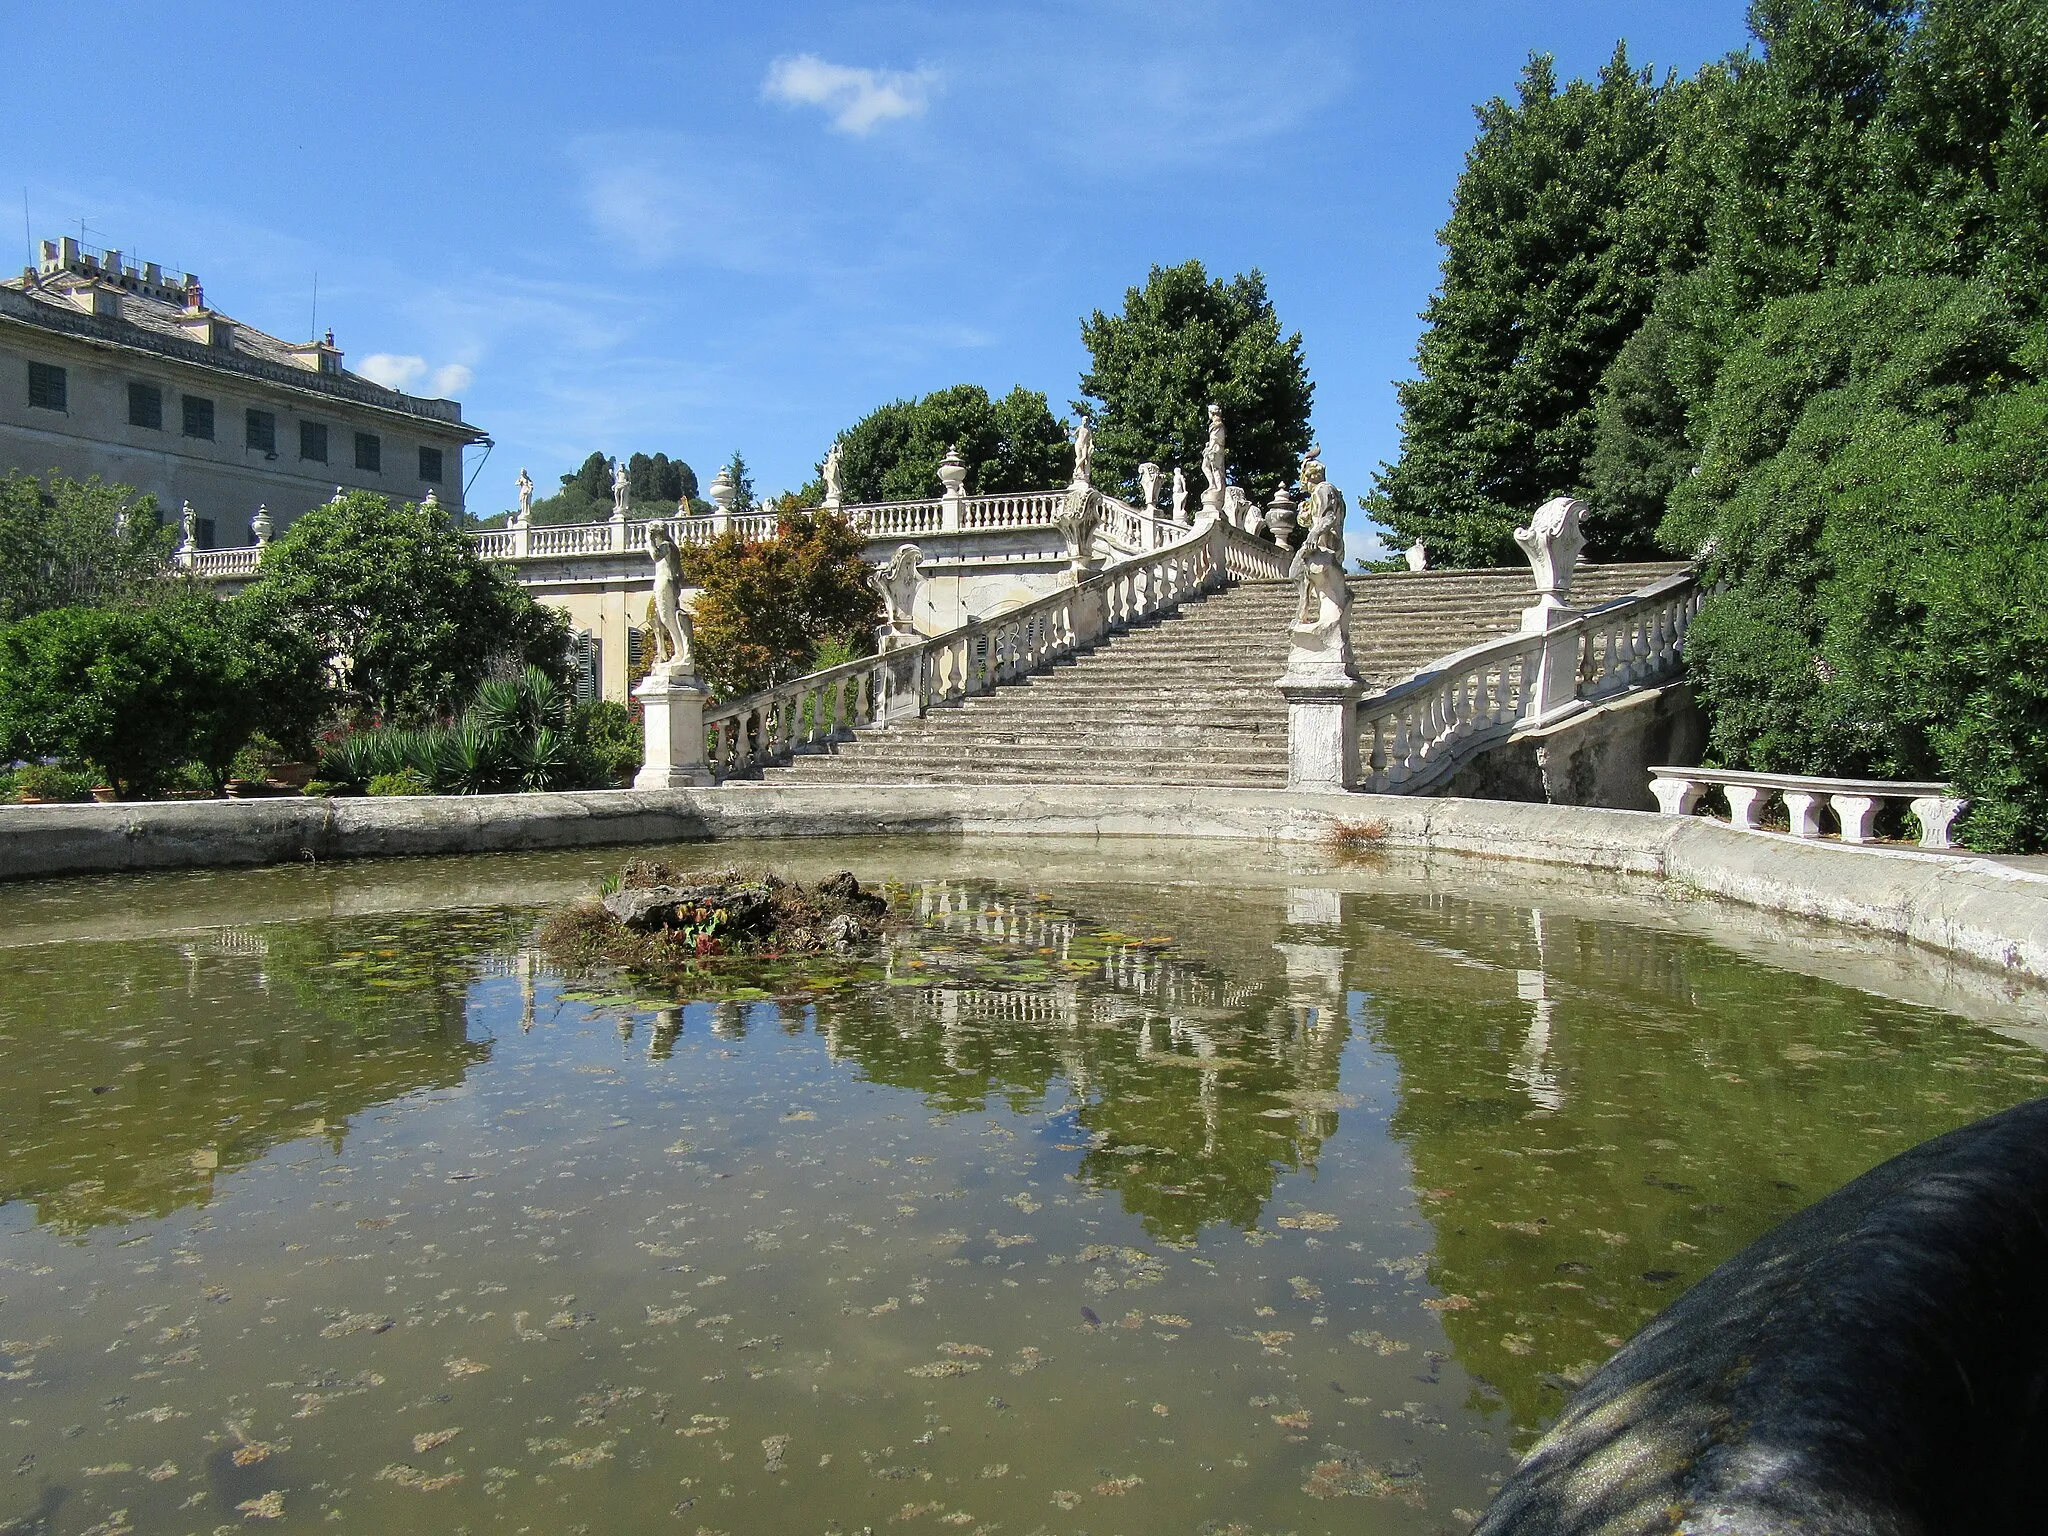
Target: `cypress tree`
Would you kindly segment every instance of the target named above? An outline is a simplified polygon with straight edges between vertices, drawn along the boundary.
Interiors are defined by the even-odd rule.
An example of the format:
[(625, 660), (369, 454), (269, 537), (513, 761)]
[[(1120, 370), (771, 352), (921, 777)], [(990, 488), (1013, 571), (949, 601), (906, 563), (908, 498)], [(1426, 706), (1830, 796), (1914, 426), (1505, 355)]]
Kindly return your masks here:
[[(1455, 192), (1452, 215), (1438, 237), (1445, 250), (1442, 285), (1427, 308), (1415, 379), (1399, 386), (1404, 426), (1400, 461), (1384, 469), (1368, 508), (1404, 542), (1421, 537), (1442, 564), (1485, 565), (1516, 558), (1511, 532), (1541, 501), (1579, 486), (1593, 441), (1595, 391), (1604, 372), (1650, 310), (1662, 272), (1694, 244), (1699, 209), (1686, 184), (1667, 177), (1661, 93), (1619, 46), (1595, 81), (1558, 86), (1550, 57), (1531, 56), (1512, 103), (1498, 97), (1478, 109), (1480, 131)], [(1595, 548), (1628, 543), (1631, 530), (1591, 527)]]

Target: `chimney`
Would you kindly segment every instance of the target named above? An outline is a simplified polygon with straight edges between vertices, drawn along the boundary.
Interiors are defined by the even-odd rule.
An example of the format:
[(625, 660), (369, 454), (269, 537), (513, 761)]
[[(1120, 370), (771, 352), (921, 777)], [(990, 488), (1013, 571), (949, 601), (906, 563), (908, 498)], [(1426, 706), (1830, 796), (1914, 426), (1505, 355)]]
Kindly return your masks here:
[(187, 273), (185, 308), (188, 313), (204, 313), (205, 307), (203, 289), (197, 277)]

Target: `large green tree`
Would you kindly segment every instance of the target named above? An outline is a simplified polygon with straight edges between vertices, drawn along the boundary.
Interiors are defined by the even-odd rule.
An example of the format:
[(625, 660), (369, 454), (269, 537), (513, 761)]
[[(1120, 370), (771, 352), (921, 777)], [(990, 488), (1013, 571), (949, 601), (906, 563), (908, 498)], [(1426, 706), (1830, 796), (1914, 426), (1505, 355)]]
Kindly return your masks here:
[(1231, 477), (1263, 501), (1278, 485), (1294, 483), (1301, 456), (1311, 444), (1309, 421), (1313, 393), (1298, 332), (1284, 336), (1260, 271), (1212, 280), (1199, 260), (1151, 269), (1144, 286), (1128, 288), (1119, 314), (1096, 311), (1082, 323), (1082, 338), (1092, 357), (1073, 408), (1091, 417), (1096, 427), (1095, 478), (1104, 486), (1136, 487), (1138, 466), (1145, 461), (1184, 466), (1196, 491), (1210, 403), (1220, 404), (1226, 417)]
[(968, 472), (968, 494), (994, 494), (1048, 490), (1065, 483), (1072, 469), (1066, 434), (1041, 393), (1018, 387), (996, 400), (981, 385), (961, 384), (910, 400), (898, 400), (875, 409), (840, 435), (843, 496), (850, 503), (929, 499), (939, 493), (938, 467), (949, 447), (957, 445)]
[[(1698, 239), (1699, 202), (1689, 177), (1669, 173), (1667, 149), (1672, 122), (1698, 115), (1711, 80), (1657, 89), (1620, 46), (1595, 80), (1559, 85), (1549, 56), (1531, 57), (1512, 102), (1498, 97), (1478, 109), (1480, 131), (1458, 183), (1449, 220), (1439, 236), (1445, 252), (1441, 285), (1427, 309), (1414, 379), (1400, 385), (1402, 456), (1383, 471), (1368, 510), (1404, 542), (1420, 537), (1442, 565), (1485, 565), (1518, 559), (1511, 533), (1543, 500), (1578, 488), (1593, 444), (1596, 390), (1607, 368), (1650, 311), (1663, 273), (1688, 259)], [(1587, 535), (1598, 553), (1640, 553), (1656, 520), (1623, 523), (1596, 502)]]
[(452, 714), (501, 660), (537, 665), (559, 679), (567, 678), (567, 622), (561, 611), (539, 605), (502, 569), (481, 560), (473, 543), (436, 507), (395, 502), (370, 492), (355, 492), (301, 515), (267, 553), (258, 578), (242, 597), (281, 631), (302, 637), (331, 659), (349, 701), (404, 721)]
[(0, 624), (59, 607), (100, 604), (137, 598), (165, 575), (174, 539), (172, 531), (160, 527), (155, 499), (95, 478), (79, 482), (52, 472), (47, 481), (16, 471), (0, 479)]

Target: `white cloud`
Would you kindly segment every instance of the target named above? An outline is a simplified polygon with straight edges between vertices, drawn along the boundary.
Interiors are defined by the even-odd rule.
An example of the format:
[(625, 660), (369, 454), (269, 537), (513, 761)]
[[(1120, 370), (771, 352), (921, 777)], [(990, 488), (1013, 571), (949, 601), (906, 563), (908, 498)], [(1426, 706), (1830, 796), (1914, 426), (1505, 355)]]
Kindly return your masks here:
[(885, 121), (923, 115), (939, 76), (928, 68), (910, 72), (869, 69), (835, 64), (808, 53), (781, 57), (772, 62), (762, 87), (764, 98), (792, 106), (817, 106), (830, 113), (835, 129), (863, 136)]
[(453, 398), (467, 389), (475, 376), (470, 368), (457, 362), (431, 369), (425, 357), (405, 354), (377, 353), (364, 358), (354, 366), (354, 371), (388, 388), (435, 398)]
[(352, 370), (385, 387), (398, 390), (408, 390), (427, 370), (426, 360), (420, 356), (383, 353), (377, 353), (361, 359)]

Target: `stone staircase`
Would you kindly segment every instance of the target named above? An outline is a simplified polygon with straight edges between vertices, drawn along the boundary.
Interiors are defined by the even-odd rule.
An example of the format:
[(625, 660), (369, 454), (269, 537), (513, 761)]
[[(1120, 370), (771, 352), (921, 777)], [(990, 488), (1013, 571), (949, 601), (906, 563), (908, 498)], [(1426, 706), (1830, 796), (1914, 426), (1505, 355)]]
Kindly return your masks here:
[[(1139, 784), (1283, 788), (1287, 757), (1286, 708), (1274, 685), (1284, 667), (1297, 590), (1291, 582), (1256, 582), (1213, 593), (1053, 668), (886, 731), (864, 731), (828, 752), (806, 753), (764, 775), (772, 783)], [(1536, 596), (1527, 570), (1388, 573), (1353, 577), (1352, 639), (1358, 666), (1371, 691), (1385, 688), (1445, 656), (1519, 627), (1519, 614)], [(1590, 608), (1648, 586), (1683, 566), (1647, 563), (1578, 567), (1571, 594), (1575, 605)]]

